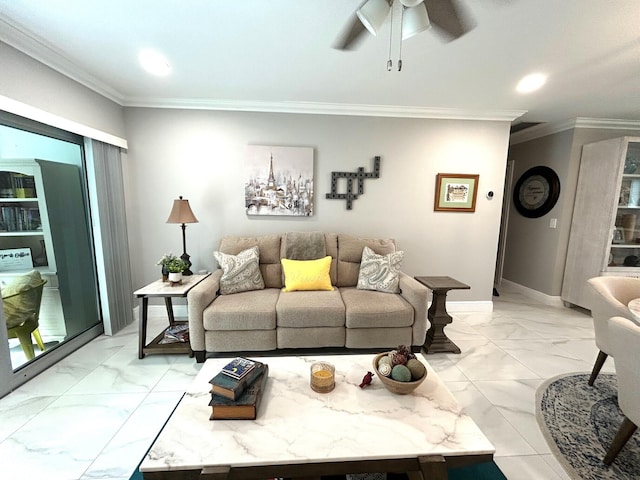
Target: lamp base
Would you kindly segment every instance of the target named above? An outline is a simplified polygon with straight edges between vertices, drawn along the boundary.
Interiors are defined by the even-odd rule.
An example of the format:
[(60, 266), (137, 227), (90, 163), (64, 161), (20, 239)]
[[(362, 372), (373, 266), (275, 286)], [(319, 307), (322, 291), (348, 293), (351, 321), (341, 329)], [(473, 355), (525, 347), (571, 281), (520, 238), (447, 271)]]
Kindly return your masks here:
[(190, 261), (190, 256), (185, 252), (180, 257), (183, 262), (187, 265), (183, 272), (182, 271), (183, 276), (189, 276), (193, 274), (193, 272), (189, 268), (193, 265)]

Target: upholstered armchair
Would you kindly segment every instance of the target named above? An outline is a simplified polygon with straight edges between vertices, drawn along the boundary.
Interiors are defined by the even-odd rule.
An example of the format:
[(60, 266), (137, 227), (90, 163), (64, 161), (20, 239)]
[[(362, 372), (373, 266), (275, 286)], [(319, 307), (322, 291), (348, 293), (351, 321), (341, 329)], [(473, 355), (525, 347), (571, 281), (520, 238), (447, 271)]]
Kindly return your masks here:
[(637, 398), (640, 391), (640, 326), (621, 317), (613, 317), (609, 323), (611, 354), (614, 358), (618, 387), (618, 404), (625, 417), (604, 459), (605, 464), (610, 465), (636, 430), (640, 422), (640, 403)]
[(632, 300), (640, 297), (640, 278), (608, 276), (593, 277), (587, 281), (590, 292), (590, 308), (594, 326), (596, 344), (599, 350), (588, 384), (592, 386), (611, 350), (609, 328), (610, 318), (616, 316), (623, 317), (637, 324), (628, 308), (627, 304)]
[(3, 306), (7, 330), (8, 338), (17, 338), (28, 360), (34, 359), (35, 355), (32, 338), (32, 333), (40, 349), (44, 352), (44, 345), (38, 329), (40, 308), (43, 291), (46, 280), (42, 279), (38, 271), (34, 270), (27, 274), (16, 277), (12, 282), (1, 289)]

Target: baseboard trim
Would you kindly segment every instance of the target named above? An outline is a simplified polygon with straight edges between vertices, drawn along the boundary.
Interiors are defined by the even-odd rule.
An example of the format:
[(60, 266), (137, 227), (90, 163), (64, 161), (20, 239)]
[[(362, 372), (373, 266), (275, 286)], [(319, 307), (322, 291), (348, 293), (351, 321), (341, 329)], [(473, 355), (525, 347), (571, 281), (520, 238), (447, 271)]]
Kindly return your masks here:
[(447, 301), (446, 304), (447, 311), (450, 313), (475, 312), (489, 313), (493, 312), (493, 301)]
[(539, 302), (545, 305), (557, 307), (564, 307), (564, 304), (560, 296), (551, 296), (508, 280), (502, 279), (502, 284), (506, 285), (509, 289), (514, 291)]

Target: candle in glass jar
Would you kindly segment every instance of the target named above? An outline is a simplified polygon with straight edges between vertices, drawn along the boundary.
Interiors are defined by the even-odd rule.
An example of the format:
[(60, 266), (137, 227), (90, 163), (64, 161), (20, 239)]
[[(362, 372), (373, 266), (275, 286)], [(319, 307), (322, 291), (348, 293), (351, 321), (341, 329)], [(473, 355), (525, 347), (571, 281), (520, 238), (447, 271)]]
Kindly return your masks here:
[(316, 362), (311, 365), (310, 387), (315, 391), (319, 393), (327, 393), (331, 391), (335, 388), (335, 369), (332, 364), (325, 362)]

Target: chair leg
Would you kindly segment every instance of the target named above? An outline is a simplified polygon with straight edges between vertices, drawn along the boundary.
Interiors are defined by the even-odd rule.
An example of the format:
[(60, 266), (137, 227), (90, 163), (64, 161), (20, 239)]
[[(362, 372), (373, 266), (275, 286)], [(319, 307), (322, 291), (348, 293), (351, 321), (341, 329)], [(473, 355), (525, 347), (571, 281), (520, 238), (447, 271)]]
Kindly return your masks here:
[(32, 333), (33, 336), (41, 352), (44, 352), (45, 348), (45, 347), (40, 334), (39, 329), (35, 329)]
[(594, 382), (600, 371), (608, 356), (609, 355), (603, 352), (604, 351), (599, 351), (598, 355), (596, 360), (590, 377), (588, 381), (588, 386), (593, 386)]
[(625, 417), (611, 445), (604, 458), (603, 462), (607, 465), (611, 465), (619, 453), (636, 430), (638, 427), (625, 416)]
[(20, 344), (27, 359), (31, 360), (35, 358), (35, 354), (32, 342), (31, 334), (27, 333), (26, 335), (19, 333), (17, 336), (19, 340)]

